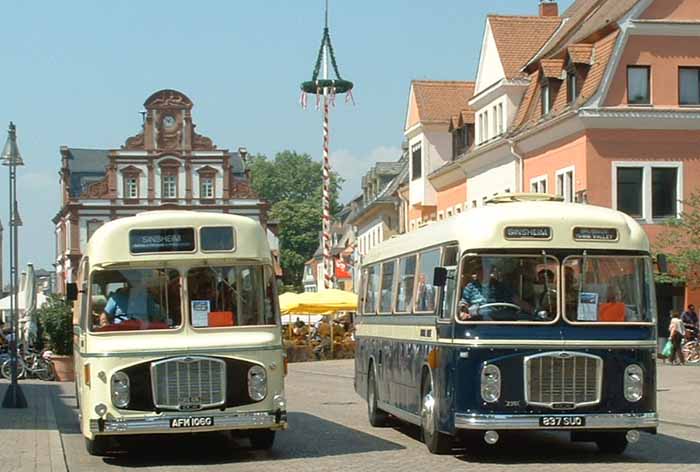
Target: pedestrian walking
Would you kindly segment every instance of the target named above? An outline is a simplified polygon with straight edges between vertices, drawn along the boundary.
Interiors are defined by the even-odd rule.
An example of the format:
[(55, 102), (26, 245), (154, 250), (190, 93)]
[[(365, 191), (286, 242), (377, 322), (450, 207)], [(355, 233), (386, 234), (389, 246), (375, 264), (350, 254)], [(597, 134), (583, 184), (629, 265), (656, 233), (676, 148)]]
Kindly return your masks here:
[(680, 313), (675, 310), (671, 312), (671, 321), (669, 327), (669, 337), (672, 343), (673, 348), (669, 358), (674, 365), (675, 363), (675, 359), (678, 358), (678, 362), (680, 365), (684, 365), (685, 361), (681, 346), (685, 336), (685, 327), (680, 317)]
[(681, 320), (685, 327), (686, 332), (685, 335), (687, 340), (693, 340), (697, 338), (698, 334), (699, 320), (698, 315), (693, 304), (687, 306), (687, 310), (683, 312), (681, 316)]

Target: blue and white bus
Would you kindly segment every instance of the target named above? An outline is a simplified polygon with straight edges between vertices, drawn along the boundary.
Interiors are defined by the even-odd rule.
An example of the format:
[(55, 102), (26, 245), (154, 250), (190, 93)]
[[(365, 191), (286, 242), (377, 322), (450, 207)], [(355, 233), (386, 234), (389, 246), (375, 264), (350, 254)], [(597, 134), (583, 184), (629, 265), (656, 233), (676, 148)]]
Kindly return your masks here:
[(564, 203), (551, 196), (522, 194), (494, 197), (489, 204), (381, 243), (363, 260), (362, 281), (356, 330), (355, 390), (368, 401), (369, 422), (376, 427), (384, 423), (389, 415), (420, 426), (428, 449), (435, 454), (449, 451), (455, 438), (477, 434), (490, 445), (499, 442), (499, 433), (515, 430), (569, 430), (573, 441), (595, 441), (602, 452), (619, 453), (639, 438), (641, 431), (655, 433), (658, 423), (656, 404), (656, 312), (652, 262), (648, 238), (640, 225), (623, 213), (601, 207)]

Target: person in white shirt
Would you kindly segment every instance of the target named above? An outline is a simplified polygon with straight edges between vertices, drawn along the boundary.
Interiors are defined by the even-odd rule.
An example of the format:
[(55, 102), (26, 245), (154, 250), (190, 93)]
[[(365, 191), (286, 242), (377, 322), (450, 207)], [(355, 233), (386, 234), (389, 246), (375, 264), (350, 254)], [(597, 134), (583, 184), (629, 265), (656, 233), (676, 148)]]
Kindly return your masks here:
[(678, 358), (678, 362), (680, 365), (684, 365), (685, 361), (682, 349), (682, 342), (685, 337), (685, 327), (680, 317), (680, 313), (675, 310), (671, 312), (671, 321), (669, 327), (669, 335), (673, 348), (670, 358), (671, 362), (675, 364), (675, 359)]

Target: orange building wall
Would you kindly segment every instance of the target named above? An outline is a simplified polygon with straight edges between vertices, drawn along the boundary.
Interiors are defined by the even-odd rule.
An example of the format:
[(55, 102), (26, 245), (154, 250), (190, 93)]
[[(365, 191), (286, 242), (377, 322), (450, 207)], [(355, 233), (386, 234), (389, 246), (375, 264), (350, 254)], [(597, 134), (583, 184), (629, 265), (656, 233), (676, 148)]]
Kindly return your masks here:
[(700, 3), (696, 0), (655, 0), (652, 4), (641, 16), (642, 19), (660, 19), (683, 20), (697, 20), (700, 16)]
[[(699, 136), (697, 132), (673, 130), (588, 130), (587, 153), (588, 200), (590, 204), (613, 207), (612, 196), (612, 161), (683, 161), (683, 199), (688, 198), (692, 193), (700, 190), (700, 146), (698, 146)], [(644, 227), (653, 242), (664, 227), (659, 225), (645, 225)]]
[(440, 190), (437, 194), (437, 211), (443, 211), (450, 207), (452, 207), (457, 204), (461, 206), (466, 202), (467, 196), (467, 191), (466, 176), (464, 180), (451, 187)]
[[(627, 65), (643, 65), (651, 67), (651, 102), (655, 107), (674, 108), (679, 107), (678, 66), (700, 66), (700, 42), (693, 38), (682, 37), (642, 36), (630, 36), (605, 101), (606, 106), (622, 106), (627, 105)], [(695, 0), (698, 6), (700, 10), (700, 1)]]
[(525, 191), (530, 191), (530, 179), (547, 174), (548, 193), (556, 193), (556, 171), (567, 167), (575, 166), (575, 192), (586, 188), (587, 177), (586, 160), (586, 136), (582, 133), (553, 143), (547, 147), (539, 149), (525, 156), (524, 167), (524, 181)]

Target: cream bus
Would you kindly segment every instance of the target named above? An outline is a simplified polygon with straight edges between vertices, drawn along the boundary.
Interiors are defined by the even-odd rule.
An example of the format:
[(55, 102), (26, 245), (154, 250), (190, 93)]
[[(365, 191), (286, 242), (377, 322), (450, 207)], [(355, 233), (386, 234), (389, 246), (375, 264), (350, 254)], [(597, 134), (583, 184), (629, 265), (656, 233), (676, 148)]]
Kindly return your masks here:
[(644, 231), (631, 217), (613, 210), (589, 205), (563, 203), (550, 196), (525, 194), (494, 197), (487, 205), (390, 240), (376, 247), (363, 261), (360, 313), (356, 321), (355, 391), (367, 399), (369, 422), (376, 427), (385, 423), (388, 414), (420, 426), (428, 449), (435, 454), (449, 452), (456, 438), (468, 446), (497, 443), (503, 432), (554, 430), (570, 432), (571, 440), (595, 442), (604, 453), (619, 453), (640, 437), (640, 432), (655, 433), (658, 423), (656, 400), (656, 309), (650, 244)]
[(81, 429), (89, 454), (103, 455), (116, 436), (158, 433), (186, 433), (221, 430), (246, 430), (253, 448), (271, 448), (276, 431), (287, 427), (284, 379), (286, 369), (282, 346), (275, 276), (266, 235), (259, 222), (242, 216), (184, 211), (152, 211), (106, 223), (92, 235), (82, 258), (77, 283), (67, 284), (67, 298), (74, 301), (74, 358)]

